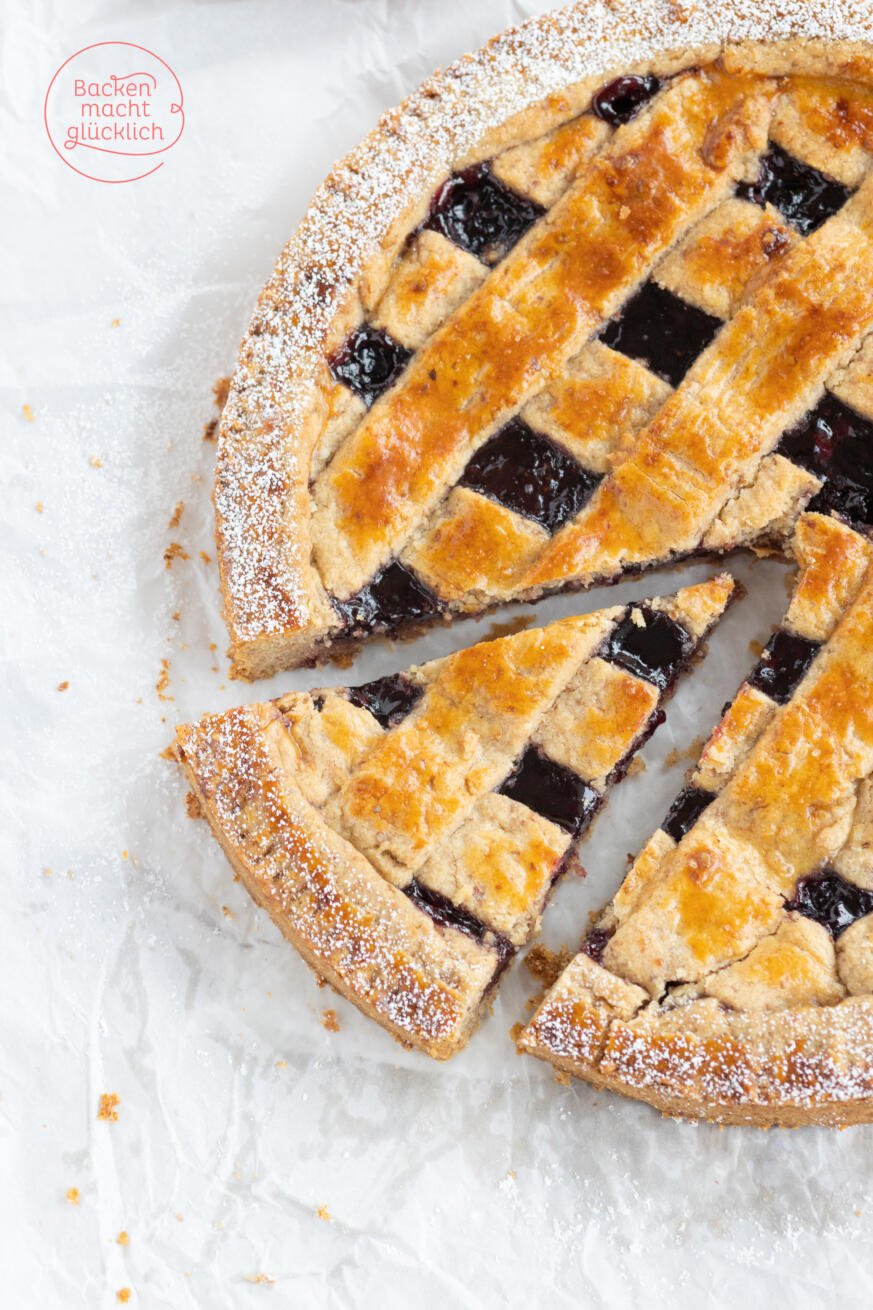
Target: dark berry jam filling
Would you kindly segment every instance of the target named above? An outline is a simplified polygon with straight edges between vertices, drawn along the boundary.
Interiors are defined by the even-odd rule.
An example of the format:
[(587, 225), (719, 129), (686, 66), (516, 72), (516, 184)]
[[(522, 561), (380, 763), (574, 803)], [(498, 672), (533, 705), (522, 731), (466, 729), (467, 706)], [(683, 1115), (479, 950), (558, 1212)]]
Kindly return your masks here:
[(454, 904), (449, 898), (414, 879), (404, 889), (405, 894), (415, 905), (439, 926), (453, 928), (464, 933), (479, 942), (484, 942), (495, 947), (503, 965), (513, 953), (514, 949), (506, 938), (495, 932), (469, 911)]
[(600, 480), (599, 476), (585, 470), (551, 440), (537, 433), (516, 417), (484, 444), (465, 467), (460, 483), (541, 524), (551, 533), (578, 513)]
[(580, 835), (598, 809), (602, 801), (601, 795), (577, 774), (548, 758), (532, 745), (525, 751), (516, 767), (498, 791), (531, 809), (575, 836)]
[(692, 786), (684, 789), (677, 795), (662, 824), (662, 829), (678, 843), (695, 823), (701, 814), (715, 798), (713, 793)]
[(414, 707), (422, 695), (424, 688), (412, 682), (402, 674), (394, 674), (346, 690), (349, 702), (368, 710), (386, 730), (397, 725)]
[(614, 127), (620, 126), (634, 118), (641, 109), (659, 90), (662, 84), (658, 78), (651, 74), (621, 76), (599, 89), (592, 98), (592, 110), (597, 117)]
[(606, 946), (613, 936), (613, 931), (606, 928), (594, 928), (583, 940), (581, 948), (584, 953), (597, 963), (601, 963)]
[(332, 603), (348, 628), (363, 633), (374, 631), (390, 631), (410, 622), (425, 621), (441, 612), (440, 602), (433, 592), (409, 570), (396, 561), (384, 568), (371, 582), (350, 598), (343, 600), (334, 597)]
[(818, 643), (780, 629), (772, 636), (765, 649), (758, 664), (749, 676), (748, 682), (781, 704), (789, 699), (807, 671), (819, 648)]
[(486, 163), (476, 165), (449, 178), (437, 191), (425, 227), (439, 232), (460, 247), (489, 264), (495, 263), (507, 253), (544, 211), (539, 205), (515, 192), (495, 177)]
[(825, 513), (833, 511), (860, 525), (873, 525), (873, 424), (829, 393), (825, 393), (820, 403), (796, 425), (783, 434), (777, 451), (824, 480), (824, 485), (806, 508)]
[[(603, 658), (652, 683), (663, 691), (670, 686), (693, 651), (695, 642), (686, 629), (665, 613), (639, 604), (631, 609), (608, 637), (601, 654)], [(644, 619), (641, 625), (634, 618), (634, 611)]]
[(377, 398), (393, 384), (411, 357), (412, 352), (396, 341), (384, 330), (363, 324), (352, 333), (328, 362), (332, 376), (355, 392), (368, 408)]
[(811, 166), (793, 157), (777, 145), (772, 144), (761, 160), (758, 178), (752, 183), (740, 183), (736, 189), (739, 196), (763, 207), (768, 202), (774, 205), (795, 228), (803, 235), (813, 232), (844, 205), (851, 194), (850, 189)]
[(793, 898), (786, 903), (786, 909), (798, 912), (827, 928), (833, 937), (837, 938), (857, 920), (873, 912), (873, 892), (864, 890), (845, 880), (834, 871), (825, 871), (801, 879), (796, 886)]
[(646, 365), (659, 376), (674, 386), (678, 386), (693, 363), (711, 342), (721, 326), (721, 321), (650, 281), (646, 283), (625, 305), (617, 317), (606, 324), (599, 334), (605, 344)]

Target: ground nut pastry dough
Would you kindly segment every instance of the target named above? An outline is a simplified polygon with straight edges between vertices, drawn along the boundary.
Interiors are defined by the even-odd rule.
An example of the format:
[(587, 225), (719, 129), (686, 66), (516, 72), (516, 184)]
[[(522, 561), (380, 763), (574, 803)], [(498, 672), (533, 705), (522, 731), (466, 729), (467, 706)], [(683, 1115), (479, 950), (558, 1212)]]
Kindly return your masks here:
[(545, 902), (613, 783), (622, 779), (636, 751), (664, 719), (662, 704), (733, 596), (732, 580), (722, 575), (667, 597), (604, 610), (508, 636), (362, 686), (302, 693), (208, 717), (178, 730), (177, 753), (208, 821), (245, 885), (315, 970), (402, 1041), (443, 1059), (462, 1047), (480, 1018), (508, 961), (536, 932)]

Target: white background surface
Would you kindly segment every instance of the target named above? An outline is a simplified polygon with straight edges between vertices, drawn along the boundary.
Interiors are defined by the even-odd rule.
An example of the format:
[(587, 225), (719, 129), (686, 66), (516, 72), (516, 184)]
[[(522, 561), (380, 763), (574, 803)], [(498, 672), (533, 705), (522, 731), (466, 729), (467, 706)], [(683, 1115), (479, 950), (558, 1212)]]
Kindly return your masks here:
[[(323, 173), (393, 103), (434, 68), (541, 6), (491, 0), (454, 4), (432, 0), (217, 0), (185, 3), (18, 1), (2, 17), (2, 388), (3, 621), (0, 978), (0, 1302), (12, 1309), (113, 1306), (123, 1286), (140, 1307), (529, 1307), (869, 1306), (873, 1297), (870, 1189), (873, 1129), (764, 1134), (666, 1123), (645, 1107), (554, 1081), (545, 1067), (515, 1055), (508, 1033), (535, 987), (522, 966), (512, 972), (488, 1024), (448, 1068), (402, 1050), (314, 979), (231, 877), (206, 828), (185, 818), (181, 780), (159, 755), (177, 721), (242, 700), (351, 676), (329, 670), (254, 687), (228, 682), (213, 563), (209, 495), (214, 447), (200, 439), (216, 377), (228, 371), (257, 291)], [(171, 63), (184, 86), (187, 132), (157, 176), (113, 188), (84, 180), (61, 165), (42, 131), (42, 98), (55, 67), (78, 47), (106, 38), (143, 43)], [(687, 761), (668, 771), (663, 757), (707, 731), (786, 603), (783, 565), (736, 563), (753, 594), (730, 615), (645, 754), (648, 770), (619, 789), (582, 853), (590, 877), (563, 885), (546, 917), (548, 941), (576, 942), (588, 911), (614, 891), (625, 862), (664, 814)], [(382, 643), (356, 662), (354, 682), (454, 648), (489, 632), (487, 620), (396, 648)], [(544, 617), (669, 588), (676, 574), (540, 608)], [(96, 1120), (100, 1093), (120, 1095), (117, 1123)], [(191, 555), (166, 571), (161, 554), (173, 538)], [(168, 701), (155, 693), (163, 658), (169, 660)], [(338, 1011), (339, 1034), (321, 1026), (325, 1006)], [(179, 529), (166, 527), (177, 501), (186, 503)], [(680, 575), (683, 583), (707, 575), (699, 565)]]

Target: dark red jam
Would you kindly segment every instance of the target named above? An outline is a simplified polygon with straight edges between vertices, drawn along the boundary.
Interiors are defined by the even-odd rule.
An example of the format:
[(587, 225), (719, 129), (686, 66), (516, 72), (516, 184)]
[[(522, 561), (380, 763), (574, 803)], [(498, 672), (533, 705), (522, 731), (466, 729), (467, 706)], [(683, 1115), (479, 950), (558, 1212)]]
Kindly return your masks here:
[(499, 790), (575, 836), (580, 835), (600, 806), (602, 798), (598, 792), (574, 772), (551, 760), (535, 747), (531, 746), (525, 752), (509, 777)]
[(600, 332), (600, 339), (610, 347), (644, 364), (673, 386), (678, 386), (693, 363), (710, 343), (721, 326), (721, 321), (650, 281), (646, 283), (624, 306), (616, 318), (608, 322)]
[(460, 480), (461, 484), (479, 492), (522, 515), (537, 521), (551, 533), (579, 512), (600, 480), (599, 476), (585, 470), (552, 441), (536, 432), (520, 419), (514, 418), (479, 449), (469, 462)]
[(772, 144), (761, 160), (758, 178), (752, 183), (740, 183), (736, 191), (739, 196), (763, 207), (768, 202), (776, 207), (791, 224), (803, 235), (813, 232), (844, 205), (851, 194), (851, 190), (827, 175), (790, 155), (779, 146)]
[(601, 652), (603, 658), (652, 683), (663, 691), (672, 684), (691, 655), (695, 644), (687, 630), (664, 612), (639, 605), (634, 607), (643, 616), (644, 624), (636, 623), (630, 610), (609, 636)]
[(507, 253), (544, 211), (539, 205), (517, 193), (493, 175), (487, 163), (476, 165), (450, 177), (437, 191), (425, 227), (437, 231), (460, 247), (489, 264), (495, 263)]

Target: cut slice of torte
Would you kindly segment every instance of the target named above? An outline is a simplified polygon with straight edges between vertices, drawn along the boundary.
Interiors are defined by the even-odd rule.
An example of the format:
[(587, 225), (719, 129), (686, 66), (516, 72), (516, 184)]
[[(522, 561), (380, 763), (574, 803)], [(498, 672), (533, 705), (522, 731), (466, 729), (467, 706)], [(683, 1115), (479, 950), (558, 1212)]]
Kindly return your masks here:
[(613, 783), (623, 776), (635, 752), (663, 719), (662, 703), (731, 599), (732, 579), (721, 576), (669, 596), (612, 608), (499, 638), (362, 686), (300, 692), (210, 716), (178, 730), (177, 752), (203, 811), (241, 880), (317, 973), (403, 1042), (443, 1059), (465, 1045), (509, 960), (535, 933), (547, 898)]
[(520, 1038), (520, 1048), (551, 1062), (559, 1069), (643, 1099), (670, 1113), (732, 1122), (849, 1124), (873, 1116), (873, 542), (833, 517), (807, 513), (799, 520), (793, 542), (800, 573), (786, 617), (706, 744), (692, 777), (629, 871), (619, 891), (589, 930), (581, 949), (544, 998)]

